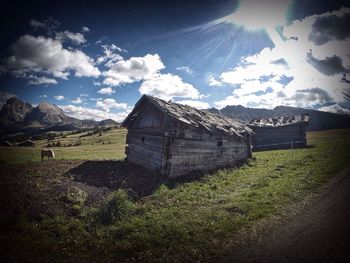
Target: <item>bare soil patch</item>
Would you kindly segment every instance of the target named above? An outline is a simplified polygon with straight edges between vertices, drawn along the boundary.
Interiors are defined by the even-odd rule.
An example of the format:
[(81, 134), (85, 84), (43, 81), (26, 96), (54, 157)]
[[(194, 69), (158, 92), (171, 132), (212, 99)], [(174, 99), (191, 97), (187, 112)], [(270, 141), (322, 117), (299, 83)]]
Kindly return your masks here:
[(3, 220), (11, 222), (21, 216), (39, 220), (47, 216), (52, 217), (62, 215), (76, 215), (76, 210), (69, 195), (77, 189), (87, 197), (80, 205), (84, 208), (97, 206), (112, 191), (119, 188), (127, 189), (132, 194), (136, 196), (143, 196), (152, 193), (161, 182), (161, 178), (157, 174), (149, 173), (141, 168), (122, 161), (81, 161), (52, 160), (48, 161), (12, 165), (0, 164), (0, 207)]
[(155, 172), (150, 172), (140, 167), (124, 161), (85, 161), (66, 172), (66, 175), (70, 176), (76, 181), (81, 182), (87, 185), (97, 187), (106, 187), (110, 189), (117, 189), (121, 188), (130, 191), (128, 192), (139, 197), (145, 196), (151, 194), (158, 187), (160, 183), (164, 182), (164, 178)]

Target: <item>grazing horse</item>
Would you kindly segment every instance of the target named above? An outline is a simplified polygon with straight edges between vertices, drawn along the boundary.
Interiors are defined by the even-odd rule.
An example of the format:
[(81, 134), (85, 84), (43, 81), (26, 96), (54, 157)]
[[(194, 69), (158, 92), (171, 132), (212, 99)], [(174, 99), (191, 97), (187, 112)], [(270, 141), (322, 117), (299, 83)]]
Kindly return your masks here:
[(55, 157), (54, 151), (51, 149), (42, 149), (41, 152), (41, 156), (42, 162), (45, 156), (48, 157), (48, 160), (51, 158)]

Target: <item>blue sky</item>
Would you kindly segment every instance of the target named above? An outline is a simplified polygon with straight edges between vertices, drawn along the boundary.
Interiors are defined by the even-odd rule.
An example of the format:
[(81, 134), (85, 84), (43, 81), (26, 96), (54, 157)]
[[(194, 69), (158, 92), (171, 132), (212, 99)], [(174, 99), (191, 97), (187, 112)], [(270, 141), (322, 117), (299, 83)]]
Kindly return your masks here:
[(311, 108), (328, 111), (349, 113), (350, 103), (344, 99), (343, 90), (349, 88), (348, 74), (350, 70), (350, 31), (348, 27), (350, 14), (349, 1), (294, 1), (253, 0), (231, 1), (149, 1), (128, 1), (98, 2), (80, 1), (61, 2), (48, 4), (42, 1), (36, 1), (29, 5), (24, 2), (9, 2), (4, 7), (1, 20), (0, 69), (1, 104), (12, 95), (34, 104), (46, 101), (59, 105), (67, 114), (75, 117), (100, 119), (111, 118), (121, 121), (144, 93), (200, 108), (222, 108), (229, 105), (270, 108), (281, 105)]

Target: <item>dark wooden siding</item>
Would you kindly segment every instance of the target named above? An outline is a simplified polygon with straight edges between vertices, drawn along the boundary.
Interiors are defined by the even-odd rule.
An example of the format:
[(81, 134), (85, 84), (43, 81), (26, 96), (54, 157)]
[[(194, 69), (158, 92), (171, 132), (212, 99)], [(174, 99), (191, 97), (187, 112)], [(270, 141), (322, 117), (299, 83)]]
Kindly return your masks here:
[(221, 168), (234, 166), (246, 160), (248, 155), (247, 143), (243, 141), (230, 141), (224, 140), (220, 141), (214, 140), (195, 140), (180, 138), (174, 138), (169, 147), (168, 162), (168, 177), (176, 177), (194, 171), (207, 171)]
[(272, 127), (252, 127), (255, 134), (253, 138), (253, 150), (284, 149), (294, 147), (302, 147), (306, 145), (306, 133), (307, 123), (300, 122), (302, 123), (297, 123), (289, 125), (284, 126)]
[(129, 130), (127, 137), (127, 160), (131, 162), (141, 166), (149, 170), (161, 170), (162, 159), (163, 147), (164, 136), (157, 135), (151, 134), (146, 134), (136, 133), (131, 130)]
[(177, 121), (175, 119), (161, 111), (154, 106), (150, 104), (148, 104), (142, 109), (142, 113), (140, 113), (140, 117), (138, 117), (133, 123), (131, 128), (141, 128), (160, 127), (173, 127), (177, 125)]

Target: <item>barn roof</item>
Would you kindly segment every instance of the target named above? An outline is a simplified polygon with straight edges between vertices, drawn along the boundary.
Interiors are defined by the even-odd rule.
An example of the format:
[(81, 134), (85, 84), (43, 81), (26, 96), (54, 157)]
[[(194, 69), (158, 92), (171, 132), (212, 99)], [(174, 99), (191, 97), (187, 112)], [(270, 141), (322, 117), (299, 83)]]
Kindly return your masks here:
[(146, 103), (151, 103), (161, 111), (171, 116), (177, 120), (185, 125), (191, 126), (199, 129), (203, 129), (211, 133), (220, 133), (228, 135), (235, 135), (239, 137), (244, 138), (249, 134), (253, 134), (252, 130), (245, 125), (230, 118), (219, 115), (214, 114), (207, 111), (197, 109), (190, 106), (176, 103), (169, 101), (165, 101), (161, 99), (147, 95), (143, 95), (139, 101), (136, 104), (133, 110), (126, 118), (122, 125), (127, 127), (140, 115), (139, 109), (141, 104)]
[(17, 144), (17, 146), (33, 146), (36, 144), (31, 140), (26, 140), (22, 142)]
[(309, 117), (308, 113), (303, 115), (289, 116), (284, 116), (276, 118), (267, 118), (269, 119), (262, 118), (254, 119), (249, 122), (248, 125), (252, 127), (274, 127), (285, 126), (298, 123), (302, 123), (303, 122), (308, 123), (309, 121)]

